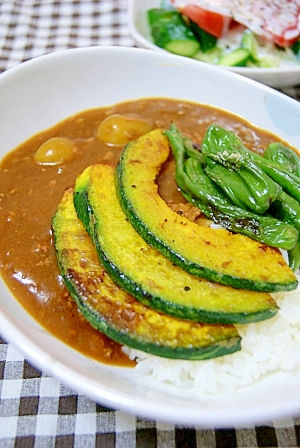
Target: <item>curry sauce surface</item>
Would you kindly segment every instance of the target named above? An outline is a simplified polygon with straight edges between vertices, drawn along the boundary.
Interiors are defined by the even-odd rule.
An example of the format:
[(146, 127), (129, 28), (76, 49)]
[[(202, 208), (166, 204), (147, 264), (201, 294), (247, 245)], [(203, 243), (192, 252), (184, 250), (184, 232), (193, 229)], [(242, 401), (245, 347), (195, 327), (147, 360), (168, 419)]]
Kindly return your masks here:
[[(165, 99), (147, 99), (124, 103), (109, 107), (85, 111), (68, 118), (55, 126), (32, 137), (9, 154), (0, 164), (0, 264), (1, 276), (22, 306), (46, 329), (61, 340), (82, 353), (102, 362), (115, 365), (130, 366), (134, 365), (121, 350), (121, 346), (91, 327), (80, 314), (73, 300), (69, 295), (59, 274), (54, 248), (52, 242), (51, 221), (64, 190), (74, 185), (76, 176), (91, 164), (103, 162), (115, 165), (122, 149), (120, 146), (112, 146), (102, 143), (95, 134), (99, 125), (108, 115), (119, 114), (145, 119), (153, 128), (168, 128), (171, 122), (175, 123), (182, 132), (192, 137), (194, 141), (200, 143), (208, 126), (213, 123), (232, 130), (238, 134), (246, 146), (259, 152), (275, 138), (272, 134), (258, 129), (236, 116), (208, 106)], [(35, 162), (34, 155), (42, 143), (55, 136), (63, 136), (74, 140), (75, 153), (72, 161), (59, 165), (40, 165)], [(174, 161), (170, 160), (165, 166), (158, 180), (160, 194), (168, 202), (181, 202), (182, 198), (176, 187), (174, 179)]]

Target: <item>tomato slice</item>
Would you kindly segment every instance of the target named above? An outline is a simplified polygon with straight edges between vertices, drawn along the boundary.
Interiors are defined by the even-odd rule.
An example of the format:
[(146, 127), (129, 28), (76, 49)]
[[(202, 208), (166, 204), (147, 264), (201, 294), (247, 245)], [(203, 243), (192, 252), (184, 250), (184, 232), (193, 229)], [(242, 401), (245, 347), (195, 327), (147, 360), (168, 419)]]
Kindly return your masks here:
[(185, 15), (192, 21), (198, 25), (201, 28), (207, 32), (218, 38), (223, 37), (227, 33), (232, 21), (232, 17), (230, 15), (222, 14), (218, 12), (203, 8), (199, 6), (191, 4), (188, 4), (182, 8), (181, 12)]
[(288, 29), (281, 35), (273, 35), (273, 42), (281, 47), (289, 47), (291, 46), (298, 40), (299, 36), (299, 31), (296, 27), (292, 29)]

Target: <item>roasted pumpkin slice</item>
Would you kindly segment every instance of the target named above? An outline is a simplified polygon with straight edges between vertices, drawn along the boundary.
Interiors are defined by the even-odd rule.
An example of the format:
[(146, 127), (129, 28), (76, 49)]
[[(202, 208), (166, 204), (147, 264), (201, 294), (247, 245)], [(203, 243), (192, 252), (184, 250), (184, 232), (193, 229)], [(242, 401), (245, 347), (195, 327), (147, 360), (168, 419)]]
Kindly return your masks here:
[(297, 285), (296, 277), (287, 265), (278, 250), (260, 243), (240, 234), (234, 234), (224, 229), (213, 229), (209, 227), (202, 227), (194, 223), (172, 211), (158, 193), (158, 187), (155, 181), (163, 164), (167, 160), (170, 151), (168, 140), (160, 129), (156, 129), (127, 145), (122, 152), (116, 171), (116, 185), (118, 198), (124, 212), (131, 223), (147, 242), (159, 250), (173, 262), (189, 272), (200, 277), (237, 288), (270, 292), (295, 289)]
[(52, 220), (55, 246), (60, 271), (71, 294), (85, 318), (96, 328), (119, 343), (164, 357), (195, 360), (211, 358), (231, 353), (240, 350), (240, 337), (234, 326), (208, 325), (182, 320), (167, 316), (152, 310), (143, 305), (121, 289), (114, 283), (100, 264), (92, 242), (76, 214), (73, 203), (73, 192), (67, 189)]
[(218, 284), (193, 276), (174, 264), (153, 247), (149, 246), (128, 221), (120, 206), (115, 192), (113, 167), (99, 164), (88, 168), (77, 178), (74, 195), (74, 201), (77, 213), (93, 239), (102, 263), (115, 282), (145, 305), (176, 317), (209, 323), (247, 323), (272, 317), (277, 311), (276, 304), (269, 294), (251, 291), (242, 291)]

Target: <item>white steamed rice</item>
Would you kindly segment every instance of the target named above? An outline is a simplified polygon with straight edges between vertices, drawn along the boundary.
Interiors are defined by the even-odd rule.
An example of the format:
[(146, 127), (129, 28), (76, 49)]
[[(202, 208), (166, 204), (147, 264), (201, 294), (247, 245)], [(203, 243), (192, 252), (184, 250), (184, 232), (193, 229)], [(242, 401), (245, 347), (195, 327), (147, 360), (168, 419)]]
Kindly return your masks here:
[(166, 359), (126, 347), (124, 349), (131, 359), (137, 359), (135, 372), (143, 384), (152, 385), (167, 390), (176, 388), (176, 394), (181, 394), (201, 397), (205, 394), (214, 395), (231, 390), (236, 390), (249, 386), (268, 375), (283, 372), (296, 375), (300, 373), (300, 285), (296, 290), (284, 293), (277, 293), (273, 295), (280, 309), (275, 317), (262, 322), (236, 326), (242, 338), (242, 350), (233, 354), (205, 361), (187, 361)]

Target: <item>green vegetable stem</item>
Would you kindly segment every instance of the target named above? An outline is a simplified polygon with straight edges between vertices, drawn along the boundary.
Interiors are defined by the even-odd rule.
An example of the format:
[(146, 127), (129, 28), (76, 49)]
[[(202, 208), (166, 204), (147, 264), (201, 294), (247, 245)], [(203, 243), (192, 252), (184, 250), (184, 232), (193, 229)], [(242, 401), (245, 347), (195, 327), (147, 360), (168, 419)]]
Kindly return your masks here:
[(184, 138), (173, 123), (167, 131), (166, 129), (165, 133), (170, 143), (172, 152), (176, 162), (175, 177), (176, 182), (179, 188), (187, 192), (189, 191), (188, 184), (189, 184), (189, 180), (185, 172), (184, 167), (186, 155), (186, 151), (184, 143)]
[(212, 205), (218, 208), (222, 207), (220, 206), (234, 207), (234, 206), (224, 193), (221, 188), (218, 187), (205, 172), (202, 163), (198, 159), (188, 158), (185, 163), (185, 170), (188, 178), (187, 185), (189, 191), (203, 203)]

